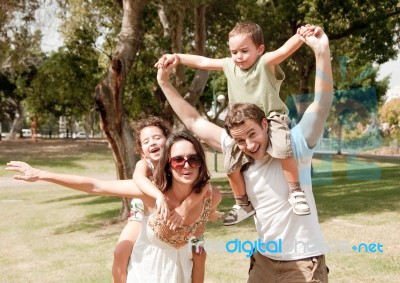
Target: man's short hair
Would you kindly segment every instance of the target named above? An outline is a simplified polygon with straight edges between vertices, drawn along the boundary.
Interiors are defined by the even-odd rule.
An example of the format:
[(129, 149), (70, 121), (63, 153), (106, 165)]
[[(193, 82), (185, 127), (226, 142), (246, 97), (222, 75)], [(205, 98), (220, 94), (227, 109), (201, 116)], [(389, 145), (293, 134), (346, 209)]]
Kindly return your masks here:
[(231, 129), (241, 125), (246, 122), (245, 121), (250, 119), (253, 120), (261, 126), (263, 119), (266, 119), (265, 113), (260, 107), (255, 104), (251, 103), (235, 103), (230, 106), (228, 110), (227, 117), (226, 115), (224, 126), (229, 136), (231, 136), (230, 131)]

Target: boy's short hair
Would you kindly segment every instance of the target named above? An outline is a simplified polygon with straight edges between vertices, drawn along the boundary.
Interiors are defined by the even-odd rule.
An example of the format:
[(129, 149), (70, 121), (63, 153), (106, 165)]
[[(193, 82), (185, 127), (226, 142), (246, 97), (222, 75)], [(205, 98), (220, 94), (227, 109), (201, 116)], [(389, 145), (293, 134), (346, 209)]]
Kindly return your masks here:
[(227, 115), (225, 119), (224, 127), (227, 132), (229, 136), (231, 136), (230, 131), (231, 129), (241, 125), (246, 122), (245, 121), (250, 119), (253, 120), (261, 126), (263, 119), (266, 119), (265, 113), (260, 107), (255, 104), (251, 103), (235, 103), (230, 106), (228, 110)]
[(240, 22), (236, 24), (229, 34), (228, 40), (230, 38), (238, 35), (242, 35), (250, 37), (257, 48), (261, 45), (265, 44), (264, 43), (264, 39), (263, 34), (261, 27), (257, 24), (253, 22), (247, 21), (243, 22)]

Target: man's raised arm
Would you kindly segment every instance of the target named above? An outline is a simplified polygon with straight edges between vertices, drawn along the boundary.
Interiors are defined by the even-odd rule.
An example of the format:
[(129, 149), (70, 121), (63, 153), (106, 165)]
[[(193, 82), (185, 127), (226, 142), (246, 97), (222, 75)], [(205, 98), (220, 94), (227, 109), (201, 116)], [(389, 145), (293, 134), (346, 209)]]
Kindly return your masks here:
[(314, 147), (321, 136), (323, 132), (326, 120), (328, 116), (332, 104), (333, 94), (333, 82), (329, 43), (328, 38), (322, 29), (316, 26), (313, 30), (313, 35), (305, 37), (305, 43), (310, 46), (314, 52), (316, 60), (315, 96), (312, 104), (306, 110), (299, 124), (306, 141), (310, 148)]
[(166, 67), (158, 68), (157, 79), (160, 86), (171, 106), (174, 111), (188, 129), (204, 142), (215, 149), (221, 152), (221, 143), (220, 139), (223, 129), (207, 120), (202, 117), (195, 108), (190, 105), (178, 92), (173, 86), (169, 80), (169, 76), (176, 64), (171, 64)]

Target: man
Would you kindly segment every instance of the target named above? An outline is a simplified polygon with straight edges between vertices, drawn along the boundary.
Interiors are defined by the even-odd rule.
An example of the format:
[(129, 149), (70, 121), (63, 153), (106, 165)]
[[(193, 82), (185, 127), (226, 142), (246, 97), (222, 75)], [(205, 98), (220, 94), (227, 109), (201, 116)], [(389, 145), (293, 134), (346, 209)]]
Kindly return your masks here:
[(282, 249), (278, 251), (266, 248), (262, 244), (251, 258), (248, 282), (327, 282), (328, 280), (324, 254), (326, 250), (321, 230), (318, 221), (316, 207), (312, 192), (311, 173), (311, 161), (314, 147), (321, 135), (332, 103), (333, 91), (332, 73), (330, 59), (329, 41), (323, 30), (318, 27), (310, 26), (308, 32), (300, 29), (299, 33), (305, 38), (305, 43), (311, 47), (314, 52), (316, 61), (315, 97), (313, 102), (307, 109), (298, 125), (291, 129), (291, 139), (294, 155), (298, 162), (301, 185), (310, 204), (311, 214), (306, 216), (297, 216), (291, 211), (292, 207), (288, 202), (288, 187), (279, 160), (271, 158), (266, 152), (268, 145), (268, 123), (262, 110), (254, 104), (233, 104), (229, 110), (225, 123), (226, 131), (205, 119), (183, 99), (169, 81), (169, 76), (174, 66), (172, 65), (159, 69), (157, 76), (159, 84), (175, 112), (189, 130), (215, 149), (224, 151), (233, 139), (238, 143), (239, 149), (254, 160), (247, 170), (243, 174), (245, 180), (247, 193), (256, 213), (255, 220), (259, 241), (264, 244), (272, 241), (282, 244)]

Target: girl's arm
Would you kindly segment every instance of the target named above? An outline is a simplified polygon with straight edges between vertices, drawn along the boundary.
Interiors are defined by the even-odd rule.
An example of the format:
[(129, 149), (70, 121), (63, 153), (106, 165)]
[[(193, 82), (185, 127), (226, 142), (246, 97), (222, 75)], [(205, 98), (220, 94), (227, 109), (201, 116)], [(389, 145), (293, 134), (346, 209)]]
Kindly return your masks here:
[(169, 64), (174, 63), (178, 64), (179, 63), (190, 67), (199, 69), (221, 71), (223, 70), (223, 59), (215, 59), (197, 55), (185, 54), (164, 54), (155, 65), (155, 67), (159, 68), (168, 66)]
[(117, 196), (131, 198), (138, 198), (142, 199), (145, 205), (151, 209), (154, 205), (154, 200), (151, 198), (143, 194), (137, 187), (133, 180), (122, 180), (104, 181), (89, 177), (56, 173), (40, 170), (32, 167), (27, 163), (19, 161), (10, 161), (5, 169), (5, 170), (18, 172), (24, 175), (15, 175), (13, 179), (20, 180), (29, 182), (44, 181), (52, 183), (72, 189), (94, 195), (98, 195)]
[(155, 185), (149, 178), (152, 174), (152, 173), (147, 163), (143, 158), (136, 163), (135, 169), (133, 175), (133, 179), (135, 183), (139, 189), (141, 191), (145, 194), (155, 199), (156, 199), (156, 207), (157, 211), (164, 220), (168, 219), (169, 214), (169, 210), (163, 194)]

